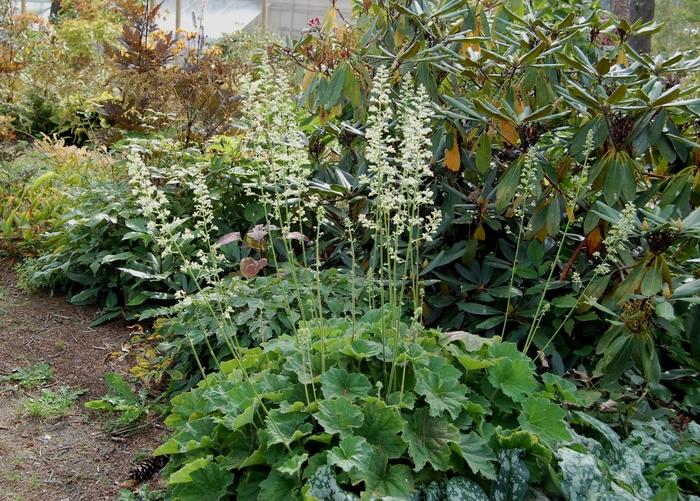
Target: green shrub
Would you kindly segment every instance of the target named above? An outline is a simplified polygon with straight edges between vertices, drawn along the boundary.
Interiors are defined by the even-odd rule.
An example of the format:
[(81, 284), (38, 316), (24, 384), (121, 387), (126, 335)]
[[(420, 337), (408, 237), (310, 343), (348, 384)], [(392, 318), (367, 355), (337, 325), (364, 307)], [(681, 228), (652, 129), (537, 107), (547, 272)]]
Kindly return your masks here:
[[(73, 304), (100, 304), (105, 310), (95, 325), (124, 314), (129, 318), (150, 305), (172, 302), (178, 291), (191, 293), (197, 290), (197, 283), (181, 269), (186, 259), (191, 259), (209, 245), (194, 234), (191, 216), (197, 211), (197, 196), (191, 183), (193, 177), (202, 182), (207, 195), (223, 202), (217, 209), (215, 223), (225, 230), (242, 216), (243, 207), (239, 205), (244, 198), (236, 199), (241, 190), (236, 180), (229, 177), (221, 160), (195, 150), (181, 150), (179, 144), (169, 141), (152, 140), (128, 143), (124, 148), (134, 150), (127, 158), (114, 165), (114, 179), (94, 179), (67, 193), (69, 208), (57, 223), (53, 231), (47, 233), (48, 249), (37, 261), (36, 280), (66, 289)], [(134, 197), (130, 183), (141, 182), (162, 204), (169, 231), (174, 232), (179, 254), (165, 253), (166, 247), (156, 228), (149, 224), (148, 201)], [(127, 167), (131, 177), (125, 180)], [(144, 159), (153, 163), (146, 166)]]
[[(3, 202), (0, 211), (0, 251), (8, 255), (20, 257), (36, 257), (47, 248), (46, 234), (55, 230), (64, 214), (70, 207), (68, 192), (75, 188), (87, 186), (90, 178), (95, 180), (109, 178), (112, 172), (109, 161), (100, 153), (65, 145), (63, 141), (53, 142), (46, 140), (35, 142), (31, 149), (25, 146), (11, 146), (7, 153), (15, 158), (0, 164), (0, 198)], [(34, 285), (43, 286), (47, 284), (38, 282)]]

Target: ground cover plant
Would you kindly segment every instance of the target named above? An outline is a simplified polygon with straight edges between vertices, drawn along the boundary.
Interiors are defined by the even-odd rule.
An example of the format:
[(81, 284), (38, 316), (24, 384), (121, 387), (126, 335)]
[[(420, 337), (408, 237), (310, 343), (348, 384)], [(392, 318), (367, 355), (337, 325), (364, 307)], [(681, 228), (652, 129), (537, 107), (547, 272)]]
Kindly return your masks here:
[[(299, 39), (262, 52), (219, 92), (213, 75), (196, 69), (219, 57), (197, 40), (184, 68), (171, 63), (175, 40), (163, 32), (152, 37), (155, 10), (124, 4), (123, 50), (106, 49), (116, 66), (117, 95), (102, 100), (99, 111), (124, 140), (111, 144), (113, 179), (98, 179), (68, 194), (68, 208), (45, 243), (46, 251), (31, 264), (36, 280), (68, 288), (74, 303), (101, 303), (105, 308), (96, 324), (124, 314), (156, 319), (154, 332), (134, 339), (145, 347), (132, 374), (148, 384), (169, 383), (172, 397), (168, 421), (174, 436), (155, 453), (169, 456), (167, 499), (372, 499), (384, 497), (419, 499), (692, 499), (698, 487), (699, 315), (698, 103), (691, 88), (677, 83), (698, 68), (700, 60), (635, 53), (626, 42), (634, 34), (654, 33), (659, 27), (618, 19), (586, 2), (510, 0), (502, 3), (428, 1), (358, 2), (351, 17), (332, 7), (324, 19), (314, 19)], [(141, 416), (149, 405), (110, 375), (111, 394), (90, 406)], [(295, 85), (284, 59), (300, 68)], [(150, 112), (153, 103), (163, 103), (164, 115)]]

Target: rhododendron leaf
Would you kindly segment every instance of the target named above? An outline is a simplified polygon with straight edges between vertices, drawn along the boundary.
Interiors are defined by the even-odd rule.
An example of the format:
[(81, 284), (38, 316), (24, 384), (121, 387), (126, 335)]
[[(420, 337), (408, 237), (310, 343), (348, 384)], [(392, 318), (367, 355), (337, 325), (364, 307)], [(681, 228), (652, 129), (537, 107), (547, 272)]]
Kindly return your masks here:
[(454, 172), (459, 172), (461, 164), (460, 151), (459, 145), (457, 139), (452, 135), (449, 137), (453, 138), (453, 144), (451, 148), (446, 148), (445, 152), (444, 161), (444, 167)]

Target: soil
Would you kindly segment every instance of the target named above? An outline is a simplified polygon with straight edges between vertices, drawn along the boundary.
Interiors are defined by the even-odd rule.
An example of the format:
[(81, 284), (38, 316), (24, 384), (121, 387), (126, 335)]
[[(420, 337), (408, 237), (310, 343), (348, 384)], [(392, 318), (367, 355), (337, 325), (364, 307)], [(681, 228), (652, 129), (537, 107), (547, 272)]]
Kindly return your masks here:
[[(11, 263), (3, 260), (0, 264), (0, 376), (17, 375), (17, 370), (47, 362), (55, 372), (54, 378), (38, 387), (24, 388), (14, 380), (0, 382), (0, 500), (46, 501), (115, 500), (120, 489), (134, 486), (127, 479), (131, 469), (165, 440), (167, 429), (152, 415), (135, 430), (108, 433), (105, 424), (109, 416), (85, 408), (83, 403), (103, 397), (109, 390), (104, 381), (105, 372), (117, 373), (128, 380), (130, 364), (129, 356), (115, 358), (109, 355), (121, 351), (131, 338), (126, 322), (120, 321), (93, 328), (89, 327), (99, 313), (95, 308), (71, 305), (64, 296), (43, 291), (28, 293), (19, 288)], [(65, 416), (35, 418), (25, 408), (29, 399), (41, 396), (42, 388), (57, 392), (64, 386), (69, 386), (71, 392), (85, 390)], [(149, 489), (163, 488), (160, 480), (152, 480)]]

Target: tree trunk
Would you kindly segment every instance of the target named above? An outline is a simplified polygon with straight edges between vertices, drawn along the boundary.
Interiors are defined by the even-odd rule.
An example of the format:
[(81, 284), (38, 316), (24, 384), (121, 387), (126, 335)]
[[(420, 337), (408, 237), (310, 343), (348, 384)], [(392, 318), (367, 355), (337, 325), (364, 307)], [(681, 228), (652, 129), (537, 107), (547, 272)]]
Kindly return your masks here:
[(50, 14), (49, 19), (53, 20), (57, 18), (61, 9), (61, 0), (53, 0), (51, 1)]
[[(610, 5), (610, 11), (615, 14), (619, 17), (629, 19), (630, 10), (629, 1), (631, 0), (611, 0)], [(631, 1), (637, 1), (633, 0)]]
[[(629, 19), (631, 24), (641, 18), (645, 23), (653, 20), (655, 9), (655, 0), (630, 0), (630, 6)], [(636, 52), (645, 53), (649, 53), (651, 50), (651, 35), (646, 36), (636, 36), (630, 39), (629, 44)]]

